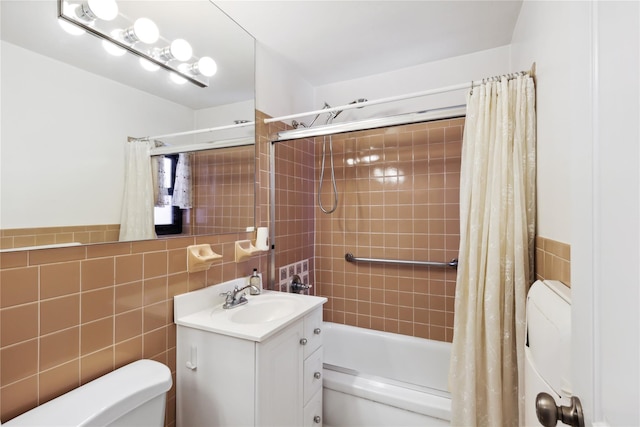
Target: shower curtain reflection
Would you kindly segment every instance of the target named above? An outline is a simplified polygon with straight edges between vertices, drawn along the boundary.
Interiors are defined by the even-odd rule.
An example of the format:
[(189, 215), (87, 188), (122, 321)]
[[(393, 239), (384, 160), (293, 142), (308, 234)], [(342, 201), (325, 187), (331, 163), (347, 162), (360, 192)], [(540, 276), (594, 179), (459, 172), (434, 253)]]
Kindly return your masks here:
[(125, 185), (124, 189), (119, 240), (123, 241), (156, 239), (154, 223), (154, 186), (150, 150), (155, 146), (155, 142), (135, 140), (127, 144), (125, 160)]

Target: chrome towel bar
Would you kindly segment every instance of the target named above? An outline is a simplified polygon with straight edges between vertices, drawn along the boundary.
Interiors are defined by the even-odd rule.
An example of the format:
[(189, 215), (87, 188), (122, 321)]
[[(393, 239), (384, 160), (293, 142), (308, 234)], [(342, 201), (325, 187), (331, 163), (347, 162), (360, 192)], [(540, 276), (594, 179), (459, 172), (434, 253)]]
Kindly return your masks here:
[(362, 258), (356, 257), (351, 253), (345, 253), (345, 260), (352, 263), (363, 262), (375, 263), (396, 264), (417, 266), (432, 267), (446, 267), (457, 268), (458, 264), (458, 259), (453, 259), (448, 262), (417, 261), (407, 260), (378, 259), (374, 258)]

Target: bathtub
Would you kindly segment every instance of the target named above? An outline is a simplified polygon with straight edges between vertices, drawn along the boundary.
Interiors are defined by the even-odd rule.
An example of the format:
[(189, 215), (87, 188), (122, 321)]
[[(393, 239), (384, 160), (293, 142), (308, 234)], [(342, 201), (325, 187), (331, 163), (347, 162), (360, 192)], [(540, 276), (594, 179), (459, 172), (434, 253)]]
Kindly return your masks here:
[(368, 427), (445, 426), (450, 424), (451, 399), (447, 389), (448, 373), (451, 344), (442, 342), (326, 322), (323, 326), (324, 358), (323, 381), (323, 426), (328, 427)]

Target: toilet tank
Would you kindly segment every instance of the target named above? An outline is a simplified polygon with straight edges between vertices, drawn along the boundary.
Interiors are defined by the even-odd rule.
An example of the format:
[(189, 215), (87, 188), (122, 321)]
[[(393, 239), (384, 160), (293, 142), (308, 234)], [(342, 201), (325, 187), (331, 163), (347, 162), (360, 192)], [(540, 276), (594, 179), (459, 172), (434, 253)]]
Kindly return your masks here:
[(571, 376), (571, 290), (561, 282), (550, 280), (535, 282), (529, 291), (526, 304), (527, 336), (524, 351), (525, 355), (524, 378), (525, 398), (524, 407), (525, 413), (524, 426), (529, 427), (540, 426), (535, 410), (537, 393), (545, 392), (554, 397), (557, 405), (570, 405), (570, 399), (572, 395)]
[(164, 423), (166, 392), (172, 387), (172, 379), (170, 369), (162, 363), (149, 360), (139, 360), (116, 370), (33, 409), (5, 423), (2, 427), (35, 426), (43, 427), (64, 426), (123, 426), (145, 426), (162, 427)]

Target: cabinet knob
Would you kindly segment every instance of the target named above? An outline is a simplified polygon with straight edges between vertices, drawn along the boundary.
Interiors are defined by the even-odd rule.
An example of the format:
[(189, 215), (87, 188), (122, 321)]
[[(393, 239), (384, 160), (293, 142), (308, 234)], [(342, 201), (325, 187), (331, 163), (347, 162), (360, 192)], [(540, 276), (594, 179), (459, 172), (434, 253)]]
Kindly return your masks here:
[(317, 335), (321, 334), (321, 329), (319, 328), (315, 328), (313, 332), (313, 333)]
[(315, 372), (314, 374), (314, 378), (316, 379), (320, 379), (321, 377), (321, 373), (319, 372)]
[(318, 423), (317, 424), (321, 423), (321, 417), (319, 415), (315, 415), (313, 419), (314, 423)]
[(299, 341), (301, 345), (306, 345), (308, 341), (306, 338), (301, 338), (303, 339), (299, 339), (301, 340)]

